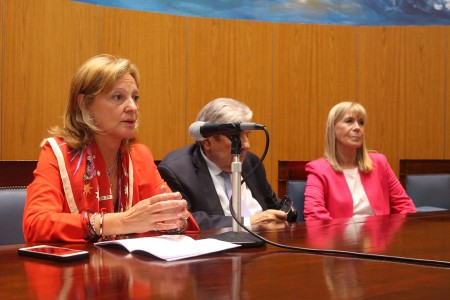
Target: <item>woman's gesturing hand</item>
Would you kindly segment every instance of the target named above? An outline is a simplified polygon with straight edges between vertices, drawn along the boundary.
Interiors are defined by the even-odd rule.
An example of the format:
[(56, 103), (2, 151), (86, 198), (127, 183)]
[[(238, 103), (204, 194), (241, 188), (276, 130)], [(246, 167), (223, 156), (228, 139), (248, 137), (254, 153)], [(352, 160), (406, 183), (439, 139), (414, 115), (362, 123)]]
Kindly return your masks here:
[(179, 192), (172, 193), (166, 193), (165, 192), (140, 201), (129, 210), (123, 213), (122, 222), (126, 233), (140, 233), (153, 230), (158, 231), (183, 230), (186, 226), (186, 220), (189, 216), (187, 209), (187, 202), (184, 200)]

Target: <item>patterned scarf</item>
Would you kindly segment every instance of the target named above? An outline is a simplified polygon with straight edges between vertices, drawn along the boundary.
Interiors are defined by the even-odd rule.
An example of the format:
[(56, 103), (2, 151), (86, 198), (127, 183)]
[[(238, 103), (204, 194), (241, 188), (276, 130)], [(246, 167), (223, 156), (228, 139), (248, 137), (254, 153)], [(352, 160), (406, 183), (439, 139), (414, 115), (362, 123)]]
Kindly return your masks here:
[[(94, 142), (82, 149), (69, 151), (67, 155), (66, 165), (72, 187), (74, 191), (74, 195), (77, 203), (77, 206), (80, 211), (86, 209), (99, 212), (110, 213), (115, 211), (114, 206), (112, 193), (105, 163), (96, 143)], [(117, 160), (118, 184), (118, 189), (117, 211), (125, 211), (129, 209), (129, 158), (128, 151), (123, 151), (118, 154)], [(85, 170), (82, 177), (83, 185), (81, 195), (73, 188), (79, 186), (81, 170)]]

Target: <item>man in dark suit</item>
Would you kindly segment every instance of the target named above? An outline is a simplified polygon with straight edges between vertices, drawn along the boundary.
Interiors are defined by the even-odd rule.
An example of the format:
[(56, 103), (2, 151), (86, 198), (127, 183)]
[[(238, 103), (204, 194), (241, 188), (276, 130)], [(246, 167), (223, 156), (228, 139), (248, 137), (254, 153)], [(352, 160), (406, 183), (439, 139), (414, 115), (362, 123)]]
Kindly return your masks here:
[[(166, 156), (158, 166), (160, 174), (173, 191), (179, 191), (188, 202), (188, 209), (193, 215), (201, 229), (228, 227), (232, 226), (232, 219), (229, 209), (229, 192), (227, 195), (227, 178), (231, 178), (231, 165), (233, 158), (231, 151), (232, 142), (229, 137), (222, 135), (214, 135), (178, 150), (173, 151)], [(279, 222), (286, 222), (286, 213), (277, 209), (278, 201), (271, 187), (266, 178), (266, 173), (262, 163), (249, 178), (241, 186), (241, 197), (242, 215), (245, 225), (252, 225)], [(198, 114), (197, 121), (212, 123), (250, 122), (253, 114), (249, 107), (238, 101), (226, 98), (219, 98), (208, 103)], [(250, 146), (247, 131), (242, 131), (240, 138), (242, 151), (240, 157), (242, 165), (242, 176), (248, 174), (259, 161), (258, 157), (249, 151)]]

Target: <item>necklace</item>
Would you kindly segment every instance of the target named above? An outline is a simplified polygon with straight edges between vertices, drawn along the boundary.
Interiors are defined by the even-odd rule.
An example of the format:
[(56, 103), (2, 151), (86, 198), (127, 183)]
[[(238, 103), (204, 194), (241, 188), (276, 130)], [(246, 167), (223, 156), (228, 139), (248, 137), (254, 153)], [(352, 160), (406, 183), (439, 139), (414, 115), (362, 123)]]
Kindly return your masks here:
[(109, 168), (107, 168), (106, 173), (107, 171), (107, 175), (110, 183), (110, 186), (112, 186), (111, 177), (115, 174), (117, 165), (117, 160), (118, 162), (117, 156), (116, 158), (113, 165)]

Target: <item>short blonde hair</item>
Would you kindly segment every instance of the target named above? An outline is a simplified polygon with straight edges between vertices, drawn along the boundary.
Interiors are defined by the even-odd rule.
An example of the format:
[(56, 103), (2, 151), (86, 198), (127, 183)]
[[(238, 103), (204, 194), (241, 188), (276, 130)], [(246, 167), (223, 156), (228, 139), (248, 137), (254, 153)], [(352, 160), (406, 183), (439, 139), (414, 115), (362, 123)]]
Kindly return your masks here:
[[(64, 124), (62, 128), (57, 126), (53, 127), (50, 131), (51, 134), (64, 138), (69, 147), (76, 149), (82, 148), (93, 141), (95, 133), (101, 132), (101, 129), (97, 127), (89, 111), (89, 108), (95, 97), (102, 92), (109, 91), (117, 80), (123, 76), (129, 74), (133, 77), (138, 87), (140, 79), (139, 72), (136, 66), (131, 63), (128, 59), (120, 58), (106, 54), (101, 54), (88, 59), (77, 71), (72, 79), (69, 100), (64, 117)], [(134, 138), (123, 141), (123, 145), (130, 145), (135, 139)], [(78, 104), (78, 96), (84, 95), (81, 105)]]
[[(361, 104), (354, 102), (342, 102), (335, 105), (329, 112), (326, 126), (325, 143), (325, 156), (333, 168), (337, 172), (342, 172), (343, 169), (340, 163), (340, 160), (337, 154), (335, 126), (348, 112), (354, 113), (366, 123), (367, 119), (367, 115), (365, 109)], [(359, 170), (367, 173), (371, 171), (373, 167), (372, 162), (368, 154), (366, 147), (365, 139), (364, 136), (361, 147), (357, 149), (357, 162)]]

